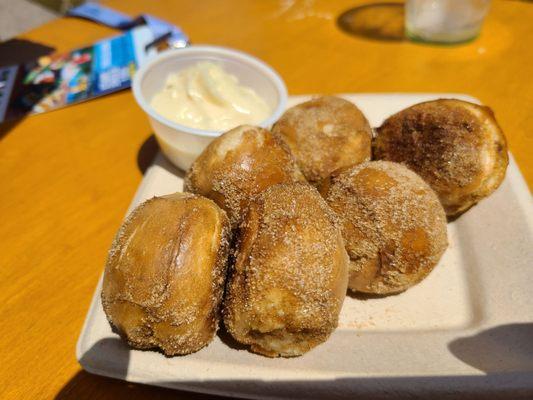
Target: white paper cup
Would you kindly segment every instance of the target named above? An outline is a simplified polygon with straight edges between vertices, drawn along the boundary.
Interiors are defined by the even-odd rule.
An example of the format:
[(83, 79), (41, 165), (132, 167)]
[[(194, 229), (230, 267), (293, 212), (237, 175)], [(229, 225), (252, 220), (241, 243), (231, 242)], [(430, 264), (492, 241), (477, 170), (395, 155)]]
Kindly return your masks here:
[(258, 125), (267, 128), (277, 121), (286, 108), (287, 98), (287, 89), (281, 77), (268, 65), (254, 57), (239, 51), (223, 47), (199, 45), (180, 49), (169, 50), (159, 54), (139, 69), (135, 74), (132, 87), (134, 96), (137, 102), (146, 113), (162, 151), (172, 163), (183, 170), (187, 170), (195, 159), (213, 139), (223, 133), (223, 131), (211, 131), (188, 127), (169, 120), (157, 113), (150, 105), (151, 100), (155, 94), (162, 89), (169, 74), (173, 73), (202, 61), (212, 61), (220, 64), (225, 71), (236, 76), (241, 84), (252, 88), (273, 110), (270, 116)]

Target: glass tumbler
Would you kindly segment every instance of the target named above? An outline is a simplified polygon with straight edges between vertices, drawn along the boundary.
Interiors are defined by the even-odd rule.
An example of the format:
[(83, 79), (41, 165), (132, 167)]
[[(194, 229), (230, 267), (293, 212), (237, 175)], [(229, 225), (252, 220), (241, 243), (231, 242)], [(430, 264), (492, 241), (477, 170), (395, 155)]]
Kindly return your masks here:
[(405, 5), (405, 24), (406, 34), (411, 40), (424, 42), (443, 43), (458, 43), (472, 40), (478, 36), (484, 19), (490, 4), (490, 0), (406, 0)]

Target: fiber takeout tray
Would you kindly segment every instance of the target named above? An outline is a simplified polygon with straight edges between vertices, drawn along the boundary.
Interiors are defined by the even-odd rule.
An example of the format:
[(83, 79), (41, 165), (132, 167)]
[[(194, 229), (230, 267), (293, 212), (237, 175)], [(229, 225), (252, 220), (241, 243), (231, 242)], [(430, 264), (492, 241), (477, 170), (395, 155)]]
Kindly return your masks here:
[[(452, 396), (457, 393), (476, 395), (505, 393), (514, 399), (533, 394), (533, 229), (531, 195), (512, 157), (505, 180), (494, 194), (448, 225), (449, 247), (439, 264), (426, 280), (404, 293), (390, 297), (364, 299), (349, 295), (345, 300), (338, 328), (328, 341), (301, 357), (288, 359), (271, 359), (250, 353), (222, 333), (207, 347), (192, 355), (169, 358), (157, 352), (130, 350), (109, 327), (100, 302), (101, 281), (98, 286), (77, 345), (77, 357), (84, 369), (92, 373), (142, 383), (201, 392), (260, 398), (352, 398), (356, 397), (389, 398), (404, 395), (422, 397), (438, 394)], [(416, 103), (437, 98), (457, 98), (477, 102), (472, 97), (452, 94), (348, 94), (342, 96), (358, 104), (373, 126), (378, 126), (390, 114)], [(132, 202), (130, 210), (145, 199), (181, 190), (183, 173), (159, 155), (147, 172)], [(306, 100), (311, 96), (291, 96), (289, 106)]]

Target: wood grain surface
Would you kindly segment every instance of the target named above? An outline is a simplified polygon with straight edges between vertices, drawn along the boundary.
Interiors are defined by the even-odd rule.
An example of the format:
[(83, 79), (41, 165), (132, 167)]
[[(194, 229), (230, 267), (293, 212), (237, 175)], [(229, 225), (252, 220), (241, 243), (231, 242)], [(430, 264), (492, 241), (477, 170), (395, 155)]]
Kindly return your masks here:
[[(114, 399), (169, 398), (198, 399), (211, 397), (132, 384), (94, 376), (81, 371), (74, 354), (75, 344), (111, 242), (145, 169), (157, 151), (148, 122), (129, 91), (0, 126), (0, 322), (0, 399)], [(225, 1), (211, 0), (153, 1), (129, 0), (107, 2), (111, 6), (132, 15), (146, 12), (180, 25), (194, 42), (223, 45), (240, 49), (261, 58), (278, 70), (285, 80), (291, 94), (354, 92), (455, 92), (473, 95), (492, 107), (507, 136), (511, 149), (529, 184), (533, 188), (533, 78), (533, 4), (519, 1), (494, 1), (481, 37), (471, 43), (458, 46), (429, 46), (400, 40), (401, 18), (397, 7), (376, 14), (369, 8), (339, 16), (355, 6), (369, 3), (357, 0), (318, 1), (308, 0), (284, 1)], [(83, 20), (62, 18), (40, 27), (20, 37), (65, 51), (111, 35), (117, 32)], [(368, 24), (366, 32), (354, 34), (350, 24), (355, 21), (364, 26)], [(387, 29), (379, 29), (375, 25), (383, 22)]]

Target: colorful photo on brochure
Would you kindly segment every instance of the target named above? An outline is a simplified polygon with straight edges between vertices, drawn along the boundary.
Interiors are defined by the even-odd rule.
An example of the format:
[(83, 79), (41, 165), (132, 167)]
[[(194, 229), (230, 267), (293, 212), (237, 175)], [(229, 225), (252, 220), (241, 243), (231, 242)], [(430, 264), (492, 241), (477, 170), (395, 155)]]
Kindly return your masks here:
[(115, 37), (102, 40), (90, 46), (74, 50), (68, 53), (43, 56), (33, 62), (22, 65), (0, 68), (0, 122), (30, 114), (46, 112), (130, 87), (133, 75), (138, 67), (148, 58), (157, 52), (154, 48), (146, 48), (154, 39), (152, 31), (146, 27), (142, 26)]

